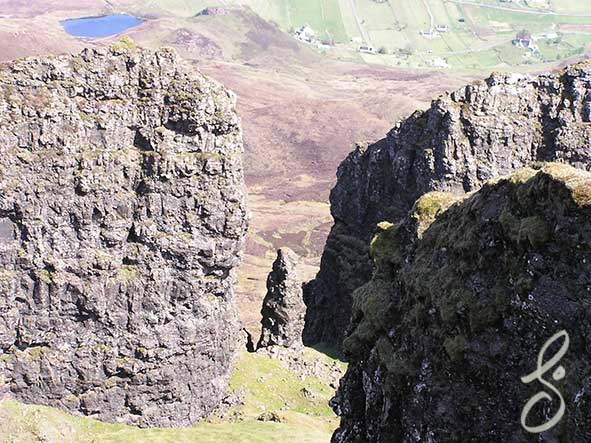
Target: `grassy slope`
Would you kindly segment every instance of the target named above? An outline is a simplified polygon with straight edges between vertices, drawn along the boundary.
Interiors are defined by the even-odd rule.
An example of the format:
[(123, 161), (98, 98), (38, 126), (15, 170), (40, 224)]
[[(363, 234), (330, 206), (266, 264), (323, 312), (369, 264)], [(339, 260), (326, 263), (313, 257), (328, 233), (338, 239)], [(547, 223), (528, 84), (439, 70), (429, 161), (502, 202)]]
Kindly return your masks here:
[[(578, 55), (591, 49), (591, 3), (572, 0), (530, 0), (531, 8), (514, 3), (501, 3), (497, 0), (464, 0), (470, 4), (462, 4), (455, 0), (390, 0), (381, 4), (371, 0), (190, 0), (153, 0), (140, 4), (130, 0), (117, 0), (122, 5), (128, 5), (127, 10), (143, 15), (150, 14), (188, 18), (207, 6), (240, 5), (249, 7), (262, 17), (275, 23), (287, 33), (307, 24), (312, 27), (320, 40), (333, 40), (339, 46), (332, 52), (335, 56), (394, 66), (429, 67), (435, 62), (445, 61), (450, 67), (476, 69), (483, 71), (500, 68), (514, 69), (520, 66), (530, 65), (534, 67), (549, 62), (558, 62)], [(530, 54), (528, 49), (512, 47), (511, 41), (521, 29), (526, 29), (538, 36), (551, 32), (558, 32), (561, 39), (541, 39), (536, 42), (540, 53)], [(373, 46), (387, 50), (387, 55), (365, 55), (355, 54), (360, 42), (360, 33), (351, 5), (353, 1)], [(418, 32), (429, 30), (431, 22), (428, 10), (434, 15), (434, 25), (447, 25), (450, 30), (431, 39), (421, 36)]]
[(235, 0), (234, 3), (244, 4), (249, 6), (264, 18), (275, 22), (283, 29), (292, 31), (297, 28), (306, 24), (312, 27), (317, 33), (319, 39), (333, 39), (338, 42), (346, 42), (348, 38), (338, 0)]
[[(201, 423), (190, 429), (143, 429), (117, 424), (108, 424), (87, 418), (70, 415), (54, 408), (26, 405), (13, 401), (0, 402), (0, 442), (22, 443), (27, 442), (68, 443), (127, 443), (138, 442), (181, 443), (185, 442), (214, 443), (222, 442), (263, 443), (278, 441), (289, 443), (313, 443), (328, 442), (338, 421), (327, 404), (333, 392), (321, 380), (311, 377), (302, 381), (299, 376), (285, 367), (279, 361), (260, 354), (242, 354), (237, 362), (235, 372), (231, 382), (231, 390), (240, 391), (245, 404), (231, 411), (232, 418), (222, 420), (216, 419)], [(282, 423), (257, 421), (257, 417), (264, 411), (274, 411), (281, 417)], [(311, 362), (318, 360), (331, 361), (329, 357), (307, 348), (302, 357)], [(313, 393), (312, 399), (305, 397), (302, 392), (304, 388)]]

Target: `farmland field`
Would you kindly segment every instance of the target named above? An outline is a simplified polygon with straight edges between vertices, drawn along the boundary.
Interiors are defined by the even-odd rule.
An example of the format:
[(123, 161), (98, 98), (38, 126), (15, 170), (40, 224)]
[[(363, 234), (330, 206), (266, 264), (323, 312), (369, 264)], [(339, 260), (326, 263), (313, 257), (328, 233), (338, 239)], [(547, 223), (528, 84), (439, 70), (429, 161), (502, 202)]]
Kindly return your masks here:
[[(489, 0), (200, 0), (193, 2), (182, 0), (152, 0), (144, 5), (139, 12), (166, 12), (189, 17), (207, 6), (233, 6), (248, 7), (265, 19), (277, 25), (281, 30), (292, 34), (298, 29), (307, 25), (313, 30), (318, 42), (330, 43), (334, 45), (329, 53), (339, 58), (362, 59), (369, 63), (411, 67), (441, 67), (479, 69), (485, 72), (497, 67), (510, 69), (516, 66), (536, 66), (568, 59), (589, 51), (591, 47), (591, 3), (575, 0), (515, 0), (511, 1)], [(532, 35), (529, 47), (516, 47), (511, 43), (522, 29)], [(378, 54), (361, 54), (356, 50), (363, 45), (373, 47)]]
[[(574, 0), (515, 0), (509, 3), (496, 0), (389, 0), (385, 1), (367, 0), (232, 0), (231, 3), (249, 6), (260, 15), (276, 24), (289, 33), (306, 24), (314, 30), (319, 40), (332, 40), (340, 51), (334, 51), (341, 55), (345, 51), (352, 55), (363, 44), (371, 46), (383, 54), (362, 54), (365, 61), (372, 63), (415, 67), (444, 66), (459, 68), (478, 68), (486, 70), (500, 66), (538, 65), (563, 60), (587, 52), (591, 45), (591, 3)], [(532, 35), (530, 47), (516, 47), (511, 43), (522, 29)]]

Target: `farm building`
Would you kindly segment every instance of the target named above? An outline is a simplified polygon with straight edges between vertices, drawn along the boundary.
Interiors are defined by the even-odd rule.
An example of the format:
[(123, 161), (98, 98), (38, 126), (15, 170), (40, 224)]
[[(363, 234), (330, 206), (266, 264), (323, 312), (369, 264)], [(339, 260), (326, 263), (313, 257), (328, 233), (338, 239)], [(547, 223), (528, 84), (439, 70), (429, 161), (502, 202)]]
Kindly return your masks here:
[(230, 9), (225, 7), (207, 7), (196, 14), (196, 16), (214, 16), (227, 15), (230, 13)]
[(512, 41), (512, 44), (519, 47), (530, 48), (533, 43), (532, 33), (526, 30), (522, 30), (516, 34), (516, 38)]
[(419, 33), (422, 37), (426, 38), (431, 39), (436, 37), (436, 33), (431, 29), (432, 30), (420, 30)]
[(294, 35), (296, 39), (297, 39), (305, 43), (313, 43), (316, 39), (315, 33), (312, 28), (307, 25), (305, 25), (296, 30)]
[(439, 58), (435, 58), (429, 62), (430, 65), (436, 68), (447, 68), (450, 66), (449, 65), (445, 59)]
[(371, 54), (375, 54), (376, 52), (375, 48), (371, 47), (373, 46), (368, 46), (364, 45), (358, 48), (358, 52)]

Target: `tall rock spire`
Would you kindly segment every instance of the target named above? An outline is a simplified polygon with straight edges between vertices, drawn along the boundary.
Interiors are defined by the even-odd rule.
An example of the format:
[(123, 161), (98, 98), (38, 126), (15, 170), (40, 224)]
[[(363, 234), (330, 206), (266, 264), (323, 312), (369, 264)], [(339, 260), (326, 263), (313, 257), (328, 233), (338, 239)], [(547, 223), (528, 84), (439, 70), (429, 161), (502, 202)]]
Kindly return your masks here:
[(296, 347), (302, 345), (302, 334), (305, 309), (302, 293), (302, 282), (298, 277), (296, 268), (299, 260), (298, 256), (291, 250), (287, 248), (277, 250), (277, 256), (267, 280), (267, 291), (261, 312), (262, 316), (262, 331), (258, 344), (258, 348), (276, 345), (287, 347)]

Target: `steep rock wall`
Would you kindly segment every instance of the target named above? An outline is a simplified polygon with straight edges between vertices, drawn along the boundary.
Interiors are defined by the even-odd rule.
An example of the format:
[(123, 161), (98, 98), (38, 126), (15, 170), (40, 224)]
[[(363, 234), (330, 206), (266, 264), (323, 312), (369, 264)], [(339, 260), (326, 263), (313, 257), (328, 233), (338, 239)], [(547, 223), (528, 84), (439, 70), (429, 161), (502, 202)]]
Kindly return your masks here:
[[(382, 224), (383, 231), (373, 239), (370, 250), (377, 269), (371, 281), (353, 293), (353, 329), (343, 343), (350, 365), (332, 405), (343, 421), (333, 437), (333, 443), (368, 442), (392, 443), (529, 442), (591, 442), (591, 231), (591, 174), (562, 164), (550, 163), (540, 170), (523, 169), (509, 177), (486, 184), (480, 191), (458, 203), (452, 194), (430, 193), (418, 200), (410, 215), (395, 225)], [(541, 375), (564, 397), (565, 412), (558, 424), (542, 434), (526, 432), (519, 421), (526, 402), (539, 392), (546, 392), (552, 401), (542, 400), (527, 416), (527, 426), (547, 424), (559, 411), (561, 399), (537, 380), (527, 384), (520, 379), (538, 369), (538, 356), (547, 340), (564, 329), (571, 339), (566, 354)], [(565, 342), (563, 337), (547, 350), (542, 361), (548, 362)], [(564, 379), (553, 375), (561, 365), (565, 371)]]
[(461, 194), (479, 189), (485, 181), (539, 161), (565, 162), (581, 168), (589, 168), (591, 162), (591, 65), (584, 63), (569, 67), (560, 72), (538, 76), (494, 74), (483, 82), (478, 82), (434, 100), (428, 111), (415, 113), (392, 129), (386, 138), (370, 146), (360, 146), (345, 159), (338, 169), (337, 182), (331, 194), (331, 211), (335, 221), (323, 253), (320, 270), (315, 280), (307, 284), (304, 292), (307, 309), (303, 341), (307, 344), (324, 342), (340, 348), (351, 318), (352, 292), (371, 278), (373, 268), (368, 255), (368, 245), (377, 223), (386, 220), (392, 222), (400, 221), (420, 196), (431, 191), (444, 191)]
[(109, 48), (86, 50), (79, 55), (24, 59), (0, 66), (0, 390), (22, 401), (56, 406), (102, 419), (146, 426), (186, 426), (207, 415), (225, 395), (237, 331), (233, 297), (234, 267), (238, 265), (246, 229), (246, 210), (241, 158), (242, 136), (232, 94), (181, 62), (172, 50), (143, 51), (128, 41), (122, 41)]

